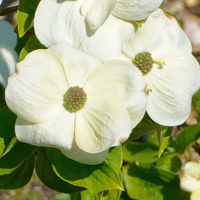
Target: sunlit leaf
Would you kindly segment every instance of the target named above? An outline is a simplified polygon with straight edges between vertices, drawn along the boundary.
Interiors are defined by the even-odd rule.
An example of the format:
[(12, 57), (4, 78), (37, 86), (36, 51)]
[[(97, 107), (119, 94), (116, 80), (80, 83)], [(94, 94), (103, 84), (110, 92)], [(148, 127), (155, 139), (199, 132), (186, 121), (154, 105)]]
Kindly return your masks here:
[(53, 170), (52, 165), (46, 153), (46, 152), (45, 148), (40, 148), (37, 154), (36, 162), (35, 166), (37, 174), (41, 181), (47, 186), (51, 188), (60, 192), (67, 193), (74, 193), (79, 192), (85, 190), (85, 188), (77, 187), (72, 185), (67, 182), (64, 181), (57, 176)]
[(14, 128), (16, 117), (16, 115), (10, 111), (10, 109), (6, 106), (4, 106), (0, 111), (0, 157), (9, 150), (10, 147), (15, 143), (16, 139), (15, 135)]
[(51, 148), (47, 148), (47, 153), (53, 165), (53, 169), (60, 178), (68, 182), (73, 185), (87, 188), (91, 193), (99, 193), (106, 190), (112, 189), (116, 189), (123, 190), (123, 186), (122, 185), (119, 177), (117, 173), (113, 168), (113, 167), (108, 164), (105, 162), (101, 163), (103, 164), (95, 165), (87, 165), (79, 163), (68, 158), (61, 153), (60, 150)]
[(156, 161), (158, 158), (158, 147), (152, 144), (148, 143), (131, 142), (127, 142), (127, 143), (123, 145), (123, 156), (124, 160), (128, 162), (132, 162), (136, 161), (140, 163), (148, 163)]
[(175, 153), (171, 153), (173, 154), (168, 154), (163, 156), (160, 158), (159, 159), (157, 162), (156, 168), (157, 167), (158, 167), (165, 170), (177, 172), (181, 170), (182, 163), (180, 157)]
[(7, 153), (0, 158), (0, 175), (9, 174), (11, 173), (25, 160), (34, 152), (36, 151), (38, 147), (34, 146), (24, 143), (22, 143), (18, 141)]
[(29, 181), (32, 175), (34, 167), (34, 163), (35, 155), (33, 154), (28, 158), (12, 172), (12, 173), (0, 176), (0, 189), (15, 189), (20, 188), (27, 184)]
[(131, 198), (135, 199), (156, 200), (163, 200), (167, 199), (172, 200), (189, 200), (190, 198), (190, 193), (187, 193), (181, 190), (179, 184), (180, 186), (179, 178), (177, 174), (176, 173), (157, 168), (150, 164), (136, 165), (138, 164), (133, 163), (124, 167), (123, 167), (125, 183), (128, 194)]
[(156, 129), (158, 137), (159, 147), (158, 157), (160, 157), (164, 151), (167, 146), (169, 138), (171, 137), (171, 134), (173, 127), (165, 127), (158, 124), (156, 124)]
[(37, 7), (38, 3), (39, 5), (40, 0), (20, 0), (19, 3), (17, 14), (18, 29), (19, 37), (22, 37), (32, 26), (33, 28), (33, 22), (35, 11)]
[(189, 127), (185, 130), (180, 133), (172, 144), (176, 151), (176, 152), (181, 153), (182, 153), (197, 140), (200, 136), (200, 124), (197, 124)]
[(47, 48), (43, 46), (39, 41), (36, 36), (32, 36), (28, 41), (25, 47), (21, 50), (19, 58), (19, 61), (21, 61), (25, 58), (27, 54), (34, 50), (39, 49), (43, 49)]

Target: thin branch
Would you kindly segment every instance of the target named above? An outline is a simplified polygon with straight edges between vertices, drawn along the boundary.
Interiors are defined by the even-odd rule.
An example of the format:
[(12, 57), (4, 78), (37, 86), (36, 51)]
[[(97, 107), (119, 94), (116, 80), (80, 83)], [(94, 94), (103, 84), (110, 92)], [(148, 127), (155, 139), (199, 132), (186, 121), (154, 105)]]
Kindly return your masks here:
[(0, 9), (0, 16), (4, 16), (13, 12), (17, 11), (18, 7), (19, 6), (16, 6), (7, 8), (3, 9)]

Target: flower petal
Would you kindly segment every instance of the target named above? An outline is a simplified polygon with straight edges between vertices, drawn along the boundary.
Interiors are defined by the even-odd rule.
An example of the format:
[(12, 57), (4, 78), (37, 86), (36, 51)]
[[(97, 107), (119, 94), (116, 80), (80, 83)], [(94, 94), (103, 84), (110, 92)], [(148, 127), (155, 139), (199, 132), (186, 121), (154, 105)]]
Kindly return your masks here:
[(70, 46), (67, 43), (63, 42), (58, 45), (52, 46), (54, 47), (49, 48), (49, 50), (53, 51), (59, 58), (63, 65), (64, 70), (68, 80), (70, 87), (75, 86), (83, 87), (83, 86), (90, 75), (98, 66), (102, 64), (98, 59), (94, 58), (83, 52), (75, 49)]
[(178, 23), (174, 17), (166, 13), (162, 10), (161, 9), (157, 9), (151, 16), (152, 17), (155, 24), (155, 29), (154, 36), (151, 43), (146, 51), (151, 52), (154, 57), (159, 58), (163, 51), (164, 52), (168, 51), (173, 48), (183, 48), (190, 53), (192, 52), (191, 42)]
[(124, 21), (120, 20), (116, 18), (111, 15), (106, 21), (96, 32), (89, 29), (85, 22), (85, 17), (80, 14), (80, 9), (84, 1), (85, 0), (71, 1), (65, 1), (61, 3), (57, 3), (57, 1), (42, 0), (39, 4), (36, 11), (34, 22), (35, 31), (36, 35), (43, 45), (49, 47), (64, 41), (68, 43), (71, 46), (75, 48), (85, 52), (90, 55), (102, 61), (112, 60), (120, 54), (124, 40), (125, 29), (126, 29)]
[(112, 14), (115, 16), (124, 20), (133, 21), (139, 21), (143, 20), (147, 17), (160, 6), (163, 0), (124, 0), (117, 0), (117, 2), (114, 10)]
[[(0, 46), (4, 45), (8, 45), (10, 47), (14, 49), (17, 43), (17, 35), (14, 31), (14, 30), (9, 22), (8, 22), (4, 20), (0, 21)], [(1, 5), (1, 1), (0, 3)]]
[(88, 153), (80, 149), (74, 141), (71, 149), (69, 150), (65, 150), (61, 149), (61, 151), (65, 156), (69, 157), (69, 158), (81, 163), (85, 164), (94, 165), (102, 163), (106, 158), (109, 151), (109, 149), (106, 150), (102, 152), (93, 154), (92, 153)]
[(118, 0), (85, 0), (81, 8), (81, 14), (85, 16), (86, 17), (86, 21), (89, 27), (89, 29), (94, 30), (98, 29), (107, 19), (110, 15), (110, 14), (113, 10), (117, 1)]
[(5, 45), (0, 45), (0, 77), (0, 82), (5, 88), (7, 85), (7, 80), (10, 75), (15, 72), (15, 66), (18, 60), (18, 56), (17, 54), (12, 47)]
[(147, 111), (150, 117), (156, 122), (162, 125), (169, 126), (174, 126), (182, 124), (188, 117), (190, 113), (191, 107), (191, 99), (193, 95), (197, 92), (200, 86), (200, 68), (198, 63), (194, 57), (188, 52), (183, 49), (172, 49), (161, 56), (162, 59), (167, 63), (161, 68), (155, 64), (153, 68), (146, 77), (149, 88), (153, 90), (149, 93), (148, 100)]
[(88, 98), (86, 103), (83, 109), (78, 112), (76, 116), (75, 135), (75, 140), (79, 148), (86, 152), (91, 153), (98, 153), (104, 151), (110, 147), (119, 145), (125, 141), (129, 136), (132, 130), (132, 126), (130, 117), (128, 112), (123, 102), (116, 99), (115, 100), (106, 98), (102, 98), (97, 100), (96, 98)]
[(145, 91), (146, 86), (146, 82), (141, 73), (141, 72), (130, 63), (126, 61), (121, 61), (118, 60), (114, 61), (110, 61), (103, 64), (96, 69), (91, 75), (84, 86), (84, 89), (88, 96), (88, 98), (96, 98), (97, 102), (101, 98), (111, 98), (115, 100), (120, 99), (122, 100), (127, 108), (132, 121), (132, 128), (136, 126), (140, 122), (144, 115), (146, 109), (147, 99)]
[(54, 116), (45, 122), (34, 124), (26, 121), (21, 118), (17, 118), (15, 129), (16, 135), (19, 141), (31, 144), (36, 146), (53, 147), (68, 150), (72, 149), (71, 148), (74, 136), (74, 126), (75, 116), (74, 112), (73, 114), (67, 112), (64, 108), (61, 110)]
[(48, 50), (36, 50), (27, 55), (27, 56), (22, 62), (18, 63), (16, 69), (16, 73), (12, 74), (8, 81), (9, 83), (6, 89), (6, 102), (10, 109), (20, 117), (27, 121), (34, 123), (42, 122), (48, 120), (62, 109), (63, 96), (68, 88), (68, 84), (65, 75), (62, 65), (58, 59), (55, 54)]
[(190, 200), (199, 200), (200, 196), (200, 187), (196, 189), (191, 193)]
[(127, 32), (124, 45), (123, 48), (123, 52), (128, 56), (133, 59), (135, 55), (141, 52), (144, 52), (147, 48), (151, 42), (153, 38), (154, 34), (154, 30), (155, 30), (154, 26), (154, 22), (151, 16), (149, 16), (143, 23), (141, 27), (140, 27), (134, 22), (130, 23), (126, 23), (126, 28)]
[(189, 192), (193, 192), (195, 189), (200, 188), (200, 182), (199, 178), (200, 174), (200, 165), (198, 163), (191, 161), (185, 164), (183, 168), (183, 175), (180, 180), (180, 187), (184, 190)]

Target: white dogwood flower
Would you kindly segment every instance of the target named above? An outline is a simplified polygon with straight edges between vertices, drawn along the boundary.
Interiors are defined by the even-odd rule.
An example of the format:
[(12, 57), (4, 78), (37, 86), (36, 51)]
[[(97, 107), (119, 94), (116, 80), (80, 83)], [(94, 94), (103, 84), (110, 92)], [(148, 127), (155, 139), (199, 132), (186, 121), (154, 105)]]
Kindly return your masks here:
[(191, 107), (191, 97), (197, 92), (200, 87), (200, 68), (198, 63), (195, 58), (191, 54), (191, 45), (189, 40), (186, 35), (179, 26), (175, 18), (170, 16), (160, 9), (156, 10), (148, 19), (154, 23), (154, 32), (150, 29), (148, 32), (148, 25), (136, 30), (138, 36), (131, 39), (131, 32), (135, 30), (128, 23), (130, 37), (126, 40), (123, 49), (123, 54), (118, 57), (118, 59), (128, 60), (140, 70), (144, 77), (147, 83), (147, 87), (146, 89), (148, 101), (147, 106), (147, 112), (154, 121), (162, 125), (171, 126), (179, 125), (187, 119), (190, 113)]
[(71, 46), (79, 50), (83, 51), (92, 56), (97, 58), (103, 62), (115, 59), (121, 52), (127, 33), (125, 20), (131, 21), (144, 19), (152, 12), (158, 8), (162, 1), (163, 0), (146, 0), (148, 1), (136, 0), (83, 0), (71, 1), (41, 0), (36, 10), (34, 21), (34, 26), (36, 35), (42, 44), (48, 47), (58, 44), (63, 41), (67, 42)]
[(145, 0), (147, 1), (141, 0), (85, 0), (81, 8), (81, 12), (86, 18), (86, 20), (89, 25), (91, 29), (95, 30), (101, 26), (107, 19), (111, 14), (112, 14), (118, 18), (129, 21), (139, 21), (143, 20), (148, 17), (149, 13), (150, 14), (158, 8), (161, 4), (163, 0)]
[(68, 43), (71, 46), (79, 50), (83, 51), (92, 56), (104, 62), (106, 61), (115, 59), (121, 52), (124, 41), (125, 35), (125, 22), (111, 15), (101, 27), (96, 31), (89, 28), (85, 21), (85, 17), (81, 15), (80, 10), (85, 0), (69, 1), (64, 1), (60, 2), (53, 0), (41, 0), (36, 10), (34, 21), (34, 26), (36, 35), (42, 44), (48, 47), (58, 44), (63, 41)]
[(129, 62), (123, 61), (110, 61), (102, 64), (99, 60), (73, 48), (65, 43), (61, 43), (46, 50), (37, 50), (32, 52), (21, 62), (16, 65), (16, 73), (10, 76), (8, 85), (5, 92), (7, 105), (18, 116), (15, 127), (16, 135), (19, 140), (23, 142), (38, 146), (54, 147), (58, 148), (67, 156), (79, 162), (89, 164), (96, 164), (100, 163), (106, 158), (109, 147), (122, 144), (129, 136), (133, 127), (137, 125), (144, 115), (146, 107), (146, 97), (145, 93), (146, 83), (140, 72), (137, 68), (133, 68)]
[(185, 164), (183, 168), (183, 175), (180, 179), (180, 187), (184, 190), (188, 192), (191, 192), (190, 200), (199, 200), (200, 190), (200, 164), (192, 161), (190, 161)]
[(15, 65), (18, 60), (18, 56), (14, 49), (17, 43), (17, 35), (12, 27), (7, 21), (2, 20), (1, 22), (0, 20), (0, 83), (5, 87), (7, 84), (7, 80), (10, 75), (15, 72)]

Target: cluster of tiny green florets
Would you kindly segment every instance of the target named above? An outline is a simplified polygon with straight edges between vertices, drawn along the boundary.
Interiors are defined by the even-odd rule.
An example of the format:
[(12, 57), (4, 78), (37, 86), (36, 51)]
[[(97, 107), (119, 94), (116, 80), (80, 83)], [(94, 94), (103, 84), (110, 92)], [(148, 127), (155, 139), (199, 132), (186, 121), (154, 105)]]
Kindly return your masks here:
[(142, 72), (143, 76), (148, 74), (151, 70), (153, 66), (154, 61), (153, 60), (150, 53), (148, 52), (143, 52), (145, 53), (140, 53), (136, 55), (132, 61), (133, 64)]
[(86, 100), (87, 100), (87, 96), (82, 87), (81, 89), (79, 86), (76, 86), (74, 87), (69, 88), (65, 94), (64, 93), (63, 100), (64, 101), (63, 105), (67, 111), (71, 112), (69, 113), (74, 113), (82, 109), (85, 104)]

